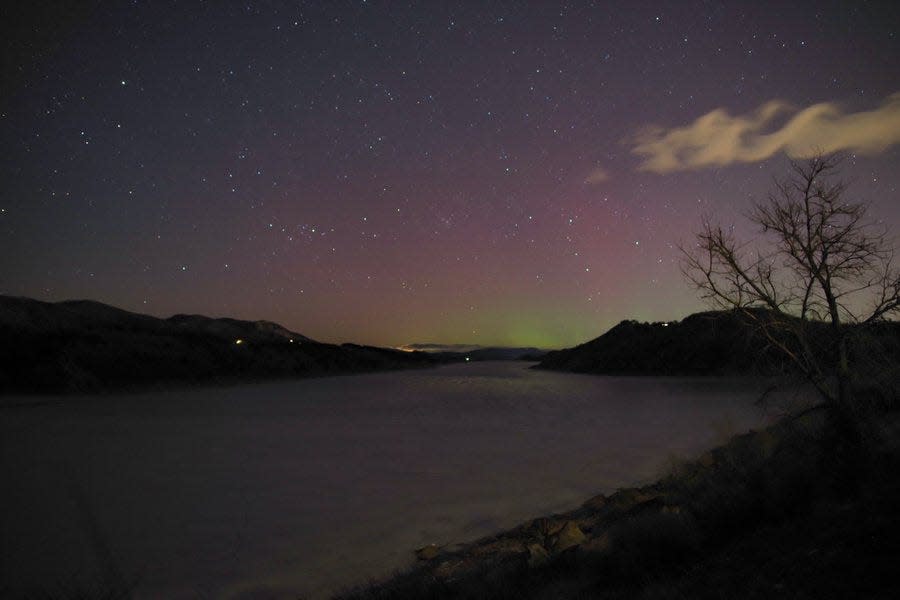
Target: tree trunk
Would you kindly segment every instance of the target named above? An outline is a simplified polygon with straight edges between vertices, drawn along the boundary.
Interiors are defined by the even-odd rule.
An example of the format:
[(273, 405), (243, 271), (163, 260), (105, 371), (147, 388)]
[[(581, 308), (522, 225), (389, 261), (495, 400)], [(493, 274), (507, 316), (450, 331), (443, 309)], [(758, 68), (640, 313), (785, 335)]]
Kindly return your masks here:
[(857, 411), (855, 406), (852, 381), (849, 363), (846, 335), (837, 329), (836, 333), (838, 337), (836, 363), (837, 391), (835, 400), (828, 410), (828, 423), (829, 434), (832, 438), (835, 484), (840, 492), (852, 495), (858, 488), (865, 466), (862, 445), (862, 439)]

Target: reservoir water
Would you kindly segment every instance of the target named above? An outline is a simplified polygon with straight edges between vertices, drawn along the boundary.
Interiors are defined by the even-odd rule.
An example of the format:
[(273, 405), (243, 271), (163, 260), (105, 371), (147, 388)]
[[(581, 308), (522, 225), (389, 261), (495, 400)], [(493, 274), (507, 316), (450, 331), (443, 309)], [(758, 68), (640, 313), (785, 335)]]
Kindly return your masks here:
[(592, 495), (654, 480), (677, 458), (691, 457), (737, 433), (764, 426), (774, 418), (755, 403), (766, 385), (760, 381), (716, 378), (601, 377), (529, 370), (524, 362), (457, 364), (435, 369), (114, 396), (51, 398), (40, 404), (8, 406), (17, 399), (5, 399), (0, 424), (0, 475), (3, 487), (0, 515), (0, 591), (86, 589), (117, 577), (136, 582), (136, 598), (318, 598), (411, 564), (417, 546), (468, 541), (546, 513), (573, 508)]

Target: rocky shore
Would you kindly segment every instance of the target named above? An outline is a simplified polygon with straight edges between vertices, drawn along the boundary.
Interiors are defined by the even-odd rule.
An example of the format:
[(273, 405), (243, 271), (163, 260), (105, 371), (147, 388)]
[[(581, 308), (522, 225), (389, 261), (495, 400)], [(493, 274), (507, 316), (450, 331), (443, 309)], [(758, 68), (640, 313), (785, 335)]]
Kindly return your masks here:
[[(533, 519), (511, 530), (468, 543), (444, 546), (430, 545), (415, 551), (419, 563), (407, 572), (340, 596), (343, 600), (370, 598), (559, 598), (701, 597), (708, 584), (732, 593), (713, 597), (764, 597), (781, 589), (787, 597), (805, 597), (809, 590), (843, 586), (847, 593), (855, 592), (850, 581), (833, 581), (836, 565), (875, 576), (882, 569), (890, 572), (886, 557), (898, 556), (900, 521), (892, 505), (900, 489), (900, 415), (895, 412), (866, 422), (865, 465), (853, 465), (860, 471), (849, 486), (837, 465), (847, 459), (828, 437), (822, 409), (795, 418), (787, 419), (765, 430), (746, 433), (688, 463), (673, 466), (671, 473), (653, 485), (594, 496), (572, 511)], [(813, 573), (792, 584), (797, 590), (783, 590), (790, 570), (805, 567)], [(740, 580), (751, 572), (763, 577), (767, 569), (776, 571), (764, 576), (773, 579), (748, 587)], [(778, 549), (775, 555), (760, 557), (761, 548)], [(898, 586), (888, 580), (878, 593)], [(857, 548), (860, 535), (866, 540), (864, 549)], [(796, 537), (787, 533), (799, 529), (807, 532)]]

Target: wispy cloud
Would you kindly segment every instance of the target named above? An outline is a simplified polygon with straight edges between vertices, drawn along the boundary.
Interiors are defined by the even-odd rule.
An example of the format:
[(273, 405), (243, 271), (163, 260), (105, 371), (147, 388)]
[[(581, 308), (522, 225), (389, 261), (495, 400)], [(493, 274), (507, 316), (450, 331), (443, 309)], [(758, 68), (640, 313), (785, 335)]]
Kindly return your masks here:
[[(879, 153), (900, 142), (900, 93), (894, 93), (877, 109), (847, 114), (836, 103), (820, 103), (801, 109), (779, 100), (770, 101), (749, 114), (732, 116), (724, 109), (717, 109), (699, 118), (689, 125), (675, 128), (648, 127), (639, 132), (631, 142), (633, 153), (644, 158), (638, 170), (665, 173), (743, 162), (747, 163), (765, 160), (781, 150), (798, 159), (820, 152), (827, 153), (844, 150), (868, 154)], [(776, 120), (787, 118), (779, 129), (773, 129)]]
[(587, 175), (585, 179), (585, 183), (592, 184), (596, 184), (608, 180), (610, 177), (609, 172), (605, 169), (597, 167)]

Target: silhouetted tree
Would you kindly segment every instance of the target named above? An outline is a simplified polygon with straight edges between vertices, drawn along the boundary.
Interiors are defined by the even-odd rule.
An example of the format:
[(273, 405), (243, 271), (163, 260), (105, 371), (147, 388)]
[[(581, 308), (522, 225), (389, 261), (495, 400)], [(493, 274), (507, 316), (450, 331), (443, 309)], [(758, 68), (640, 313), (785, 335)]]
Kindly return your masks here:
[(854, 378), (859, 375), (849, 346), (850, 336), (858, 335), (900, 309), (900, 274), (893, 266), (894, 249), (883, 227), (867, 219), (868, 203), (848, 199), (846, 183), (835, 177), (841, 159), (819, 155), (805, 162), (792, 162), (789, 176), (776, 182), (766, 200), (754, 203), (747, 216), (760, 230), (760, 236), (753, 245), (738, 241), (733, 232), (704, 218), (694, 244), (683, 248), (682, 271), (706, 300), (723, 307), (742, 310), (757, 323), (765, 338), (785, 356), (815, 385), (833, 414), (845, 425), (854, 414)]

